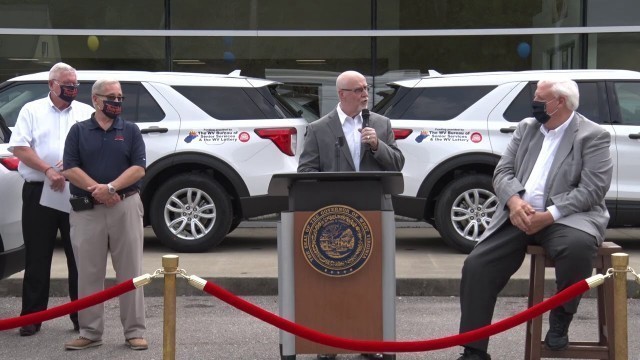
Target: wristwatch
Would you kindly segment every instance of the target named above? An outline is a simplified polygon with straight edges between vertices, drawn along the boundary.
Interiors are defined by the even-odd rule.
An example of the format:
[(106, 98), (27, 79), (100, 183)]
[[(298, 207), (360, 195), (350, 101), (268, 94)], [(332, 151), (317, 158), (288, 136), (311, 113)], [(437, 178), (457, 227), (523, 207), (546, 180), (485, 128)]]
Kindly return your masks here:
[(108, 191), (111, 194), (115, 194), (116, 192), (116, 188), (109, 183), (108, 185), (107, 183)]

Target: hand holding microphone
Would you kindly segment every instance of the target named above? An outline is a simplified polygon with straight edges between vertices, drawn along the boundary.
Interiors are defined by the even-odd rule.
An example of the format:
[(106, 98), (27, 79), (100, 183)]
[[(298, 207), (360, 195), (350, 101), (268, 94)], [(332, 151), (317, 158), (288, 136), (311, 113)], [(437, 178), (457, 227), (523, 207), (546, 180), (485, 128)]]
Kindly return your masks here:
[(363, 121), (362, 125), (362, 129), (360, 129), (361, 135), (361, 141), (364, 143), (369, 145), (373, 151), (376, 151), (378, 147), (378, 139), (374, 128), (369, 127), (369, 122), (370, 112), (367, 108), (363, 109), (361, 114)]

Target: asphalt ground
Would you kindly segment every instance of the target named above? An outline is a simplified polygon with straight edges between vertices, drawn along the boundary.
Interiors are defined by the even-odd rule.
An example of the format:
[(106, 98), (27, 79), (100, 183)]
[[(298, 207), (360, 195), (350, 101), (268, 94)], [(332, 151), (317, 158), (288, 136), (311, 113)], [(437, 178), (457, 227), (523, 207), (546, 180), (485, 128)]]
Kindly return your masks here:
[[(236, 294), (248, 296), (277, 296), (277, 242), (274, 221), (244, 222), (217, 247), (203, 253), (179, 253), (179, 268), (183, 269), (190, 275), (196, 275), (226, 288)], [(437, 231), (423, 223), (398, 222), (396, 234), (396, 271), (398, 296), (458, 296), (461, 270), (466, 255), (459, 253), (445, 245)], [(640, 228), (607, 229), (606, 241), (612, 241), (620, 245), (629, 256), (630, 266), (640, 273)], [(143, 268), (145, 273), (152, 273), (161, 267), (162, 256), (174, 253), (156, 239), (151, 229), (146, 229)], [(67, 275), (65, 254), (59, 245), (55, 250), (51, 273), (51, 296), (67, 296)], [(528, 296), (529, 262), (528, 256), (501, 294), (504, 296)], [(6, 296), (21, 297), (23, 271), (0, 281), (0, 297)], [(163, 283), (158, 279), (145, 287), (145, 296), (163, 296)], [(178, 281), (177, 295), (199, 295), (199, 291), (183, 281)], [(640, 286), (629, 276), (629, 297), (640, 297)], [(546, 278), (549, 295), (553, 292), (554, 269), (547, 269)], [(107, 286), (114, 284), (115, 273), (109, 259), (107, 269)]]
[[(459, 317), (458, 291), (460, 272), (465, 256), (448, 248), (432, 228), (417, 224), (399, 223), (396, 234), (397, 247), (396, 264), (398, 295), (396, 302), (398, 340), (419, 340), (432, 339), (457, 333)], [(178, 280), (177, 359), (278, 359), (278, 330), (217, 300)], [(201, 254), (180, 254), (180, 268), (218, 284), (270, 311), (277, 312), (277, 277), (276, 230), (271, 223), (244, 223), (217, 248)], [(106, 302), (106, 327), (103, 346), (76, 352), (63, 351), (63, 343), (75, 337), (68, 318), (58, 318), (45, 323), (40, 333), (33, 337), (19, 337), (16, 330), (0, 331), (1, 359), (162, 359), (162, 280), (156, 280), (145, 287), (147, 331), (150, 349), (146, 351), (132, 351), (125, 346), (119, 319), (117, 299)], [(529, 263), (528, 258), (499, 298), (494, 320), (503, 319), (526, 309)], [(523, 359), (525, 327), (521, 325), (492, 338), (490, 352), (494, 359)], [(0, 281), (0, 320), (19, 315), (22, 272)], [(585, 298), (571, 328), (571, 339), (596, 340), (596, 311), (594, 298)], [(640, 344), (636, 336), (640, 327), (640, 290), (629, 276), (629, 359), (640, 360)], [(607, 241), (617, 242), (630, 256), (630, 267), (640, 271), (640, 229), (608, 230)], [(63, 250), (57, 247), (52, 268), (52, 295), (50, 307), (66, 302), (66, 270)], [(157, 241), (151, 230), (146, 230), (144, 271), (150, 273), (161, 267), (161, 256), (173, 253)], [(460, 347), (435, 351), (398, 355), (397, 359), (457, 359)], [(107, 287), (113, 282), (114, 271), (109, 263)], [(364, 359), (353, 355), (341, 355), (339, 359)], [(553, 271), (549, 270), (547, 277), (552, 291)], [(310, 355), (298, 355), (298, 359), (315, 359)]]
[[(253, 360), (279, 359), (279, 338), (277, 329), (229, 306), (213, 297), (208, 296), (182, 296), (178, 298), (177, 310), (176, 359)], [(113, 299), (105, 303), (105, 331), (102, 346), (79, 351), (64, 351), (63, 344), (78, 335), (71, 330), (71, 321), (66, 317), (44, 323), (40, 332), (31, 337), (19, 337), (17, 330), (0, 331), (0, 359), (49, 360), (162, 359), (162, 316), (163, 310), (161, 297), (146, 297), (147, 338), (150, 348), (145, 351), (134, 351), (125, 346), (120, 323), (117, 300)], [(397, 340), (423, 340), (457, 334), (459, 319), (459, 299), (455, 297), (398, 297), (396, 301), (397, 309)], [(524, 358), (525, 325), (523, 324), (495, 336), (490, 341), (489, 351), (494, 360), (516, 360)], [(570, 328), (570, 338), (574, 340), (596, 341), (595, 299), (584, 299), (580, 307), (579, 312)], [(640, 342), (636, 339), (640, 329), (640, 299), (629, 299), (629, 360), (640, 360)], [(526, 309), (527, 298), (515, 297), (502, 297), (498, 300), (494, 319), (499, 320), (513, 315)], [(460, 346), (436, 351), (398, 354), (396, 359), (403, 360), (429, 359), (436, 360), (456, 360), (459, 356)], [(5, 297), (0, 299), (0, 318), (14, 316), (20, 312), (20, 299)], [(269, 311), (277, 312), (277, 296), (251, 296), (246, 299)], [(360, 355), (339, 355), (338, 360), (365, 360)], [(51, 298), (51, 305), (61, 304), (67, 298)], [(315, 355), (298, 355), (296, 359), (315, 360)], [(546, 315), (542, 331), (547, 329)]]

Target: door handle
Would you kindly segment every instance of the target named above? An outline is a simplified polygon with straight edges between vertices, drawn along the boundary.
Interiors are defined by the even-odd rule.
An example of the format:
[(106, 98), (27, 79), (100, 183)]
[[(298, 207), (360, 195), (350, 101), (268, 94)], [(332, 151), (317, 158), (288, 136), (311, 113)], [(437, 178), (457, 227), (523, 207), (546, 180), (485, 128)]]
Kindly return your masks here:
[(513, 127), (505, 128), (501, 128), (500, 131), (502, 133), (511, 133), (515, 132), (516, 128), (515, 126)]
[(141, 129), (141, 133), (143, 134), (154, 133), (167, 133), (169, 129), (165, 128), (155, 127), (149, 127), (151, 128)]
[(633, 134), (629, 134), (629, 138), (632, 139), (640, 139), (640, 133), (637, 133)]

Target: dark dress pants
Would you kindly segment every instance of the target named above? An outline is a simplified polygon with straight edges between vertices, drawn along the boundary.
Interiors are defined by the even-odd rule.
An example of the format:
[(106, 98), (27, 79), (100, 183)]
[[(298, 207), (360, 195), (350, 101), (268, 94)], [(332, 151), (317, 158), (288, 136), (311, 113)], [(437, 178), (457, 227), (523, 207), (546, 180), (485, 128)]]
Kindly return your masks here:
[[(44, 183), (31, 183), (25, 182), (22, 191), (23, 206), (22, 211), (22, 227), (25, 246), (25, 270), (23, 279), (22, 306), (21, 315), (47, 310), (49, 295), (51, 263), (58, 231), (59, 230), (67, 261), (69, 294), (72, 301), (78, 299), (77, 269), (70, 240), (70, 234), (69, 215), (64, 212), (40, 205), (39, 203)], [(77, 323), (77, 313), (70, 314), (72, 322)]]
[[(554, 260), (557, 291), (561, 291), (579, 281), (591, 276), (593, 271), (593, 261), (596, 255), (598, 246), (596, 238), (588, 233), (560, 224), (553, 224), (532, 236), (528, 236), (508, 222), (476, 246), (466, 259), (463, 266), (460, 293), (461, 311), (460, 332), (462, 333), (486, 326), (491, 323), (498, 294), (504, 287), (510, 278), (520, 267), (526, 254), (526, 247), (530, 244), (539, 244), (544, 248), (548, 256)], [(573, 314), (577, 311), (580, 296), (562, 305), (566, 312)], [(484, 339), (464, 345), (487, 352), (489, 339)]]

